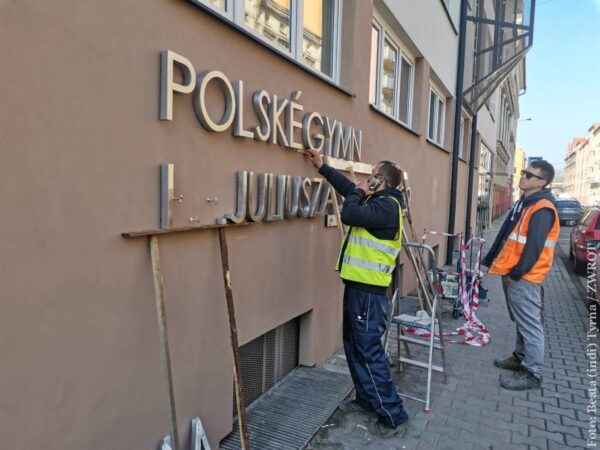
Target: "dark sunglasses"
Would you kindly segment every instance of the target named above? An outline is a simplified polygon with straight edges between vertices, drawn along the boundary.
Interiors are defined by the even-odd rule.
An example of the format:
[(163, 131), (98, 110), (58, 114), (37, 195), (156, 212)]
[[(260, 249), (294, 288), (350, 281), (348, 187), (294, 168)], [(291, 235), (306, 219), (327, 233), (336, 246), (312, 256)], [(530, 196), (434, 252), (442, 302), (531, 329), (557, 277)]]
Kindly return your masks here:
[(525, 176), (527, 178), (525, 179), (530, 179), (533, 177), (534, 177), (541, 180), (545, 180), (545, 178), (541, 177), (526, 170), (521, 170), (521, 176)]

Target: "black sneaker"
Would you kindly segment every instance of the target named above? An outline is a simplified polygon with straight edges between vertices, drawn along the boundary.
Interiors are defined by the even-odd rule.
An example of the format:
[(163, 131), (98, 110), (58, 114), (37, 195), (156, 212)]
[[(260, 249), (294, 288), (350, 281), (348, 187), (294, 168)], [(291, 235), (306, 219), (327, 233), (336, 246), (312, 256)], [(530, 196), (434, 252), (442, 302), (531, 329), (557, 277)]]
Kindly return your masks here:
[(537, 389), (541, 388), (542, 378), (536, 376), (528, 370), (523, 367), (512, 376), (510, 377), (501, 377), (500, 382), (501, 387), (508, 390), (517, 391), (521, 391), (531, 389)]
[(512, 370), (517, 371), (522, 369), (521, 359), (515, 356), (516, 355), (512, 355), (504, 360), (496, 359), (494, 361), (494, 365), (499, 368), (508, 370)]
[(374, 422), (370, 422), (367, 426), (369, 433), (373, 435), (383, 439), (387, 439), (395, 436), (401, 431), (406, 430), (408, 421), (408, 418), (399, 424), (395, 427), (393, 427), (384, 422), (381, 418)]
[(361, 404), (355, 400), (346, 399), (339, 404), (339, 409), (347, 413), (361, 413), (374, 416), (377, 416), (377, 413), (373, 410), (369, 409)]

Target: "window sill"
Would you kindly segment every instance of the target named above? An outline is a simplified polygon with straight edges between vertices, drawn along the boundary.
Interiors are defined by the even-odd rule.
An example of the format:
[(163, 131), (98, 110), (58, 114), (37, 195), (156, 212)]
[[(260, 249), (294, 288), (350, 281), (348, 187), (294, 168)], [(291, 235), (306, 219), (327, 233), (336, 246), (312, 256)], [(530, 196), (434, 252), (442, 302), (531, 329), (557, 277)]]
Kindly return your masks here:
[(444, 148), (444, 147), (428, 138), (426, 138), (426, 141), (433, 146), (443, 151), (448, 154), (450, 154), (452, 153), (448, 150)]
[(251, 39), (273, 53), (285, 59), (311, 75), (319, 79), (334, 88), (351, 97), (356, 98), (357, 94), (343, 87), (325, 75), (324, 75), (290, 56), (285, 52), (270, 44), (270, 43), (255, 35), (219, 12), (208, 6), (193, 0), (187, 2), (207, 13), (214, 18), (227, 25), (238, 32)]
[(404, 129), (415, 135), (420, 138), (421, 134), (412, 129), (408, 126), (397, 119), (382, 111), (374, 105), (373, 104), (369, 104), (370, 109), (403, 128)]

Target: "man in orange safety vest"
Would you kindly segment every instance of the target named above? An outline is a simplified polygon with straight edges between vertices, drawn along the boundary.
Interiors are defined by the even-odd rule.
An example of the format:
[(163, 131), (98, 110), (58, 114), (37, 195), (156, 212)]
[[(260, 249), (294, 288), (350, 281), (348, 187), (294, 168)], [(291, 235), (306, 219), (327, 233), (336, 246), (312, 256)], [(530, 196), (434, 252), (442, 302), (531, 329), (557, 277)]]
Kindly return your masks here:
[(501, 378), (501, 386), (512, 391), (541, 388), (544, 351), (544, 334), (542, 322), (542, 304), (541, 285), (552, 266), (555, 245), (559, 236), (560, 226), (554, 198), (547, 186), (552, 182), (554, 175), (554, 168), (548, 161), (538, 160), (531, 163), (521, 174), (519, 185), (523, 195), (510, 212), (499, 232), (494, 243), (481, 264), (489, 267), (489, 274), (500, 274), (510, 316), (516, 325), (516, 345), (513, 354), (506, 359), (493, 361), (496, 367), (515, 371), (514, 376)]

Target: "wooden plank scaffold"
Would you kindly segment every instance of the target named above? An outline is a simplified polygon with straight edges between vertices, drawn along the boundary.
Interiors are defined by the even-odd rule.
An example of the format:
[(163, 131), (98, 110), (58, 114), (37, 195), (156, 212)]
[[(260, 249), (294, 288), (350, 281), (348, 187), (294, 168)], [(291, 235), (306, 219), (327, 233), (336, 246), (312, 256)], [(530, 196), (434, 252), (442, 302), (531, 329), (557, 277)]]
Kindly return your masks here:
[(161, 350), (161, 362), (163, 367), (170, 426), (170, 433), (173, 450), (179, 450), (179, 438), (177, 424), (175, 398), (169, 347), (163, 278), (160, 256), (158, 238), (161, 235), (197, 231), (218, 230), (223, 275), (229, 324), (230, 338), (232, 353), (234, 384), (242, 450), (250, 450), (245, 410), (241, 374), (239, 363), (239, 350), (232, 289), (231, 284), (231, 274), (229, 266), (228, 250), (225, 232), (225, 228), (247, 226), (248, 222), (238, 224), (216, 224), (164, 229), (154, 229), (142, 231), (122, 233), (122, 237), (128, 239), (143, 237), (148, 237), (154, 285), (155, 301)]

